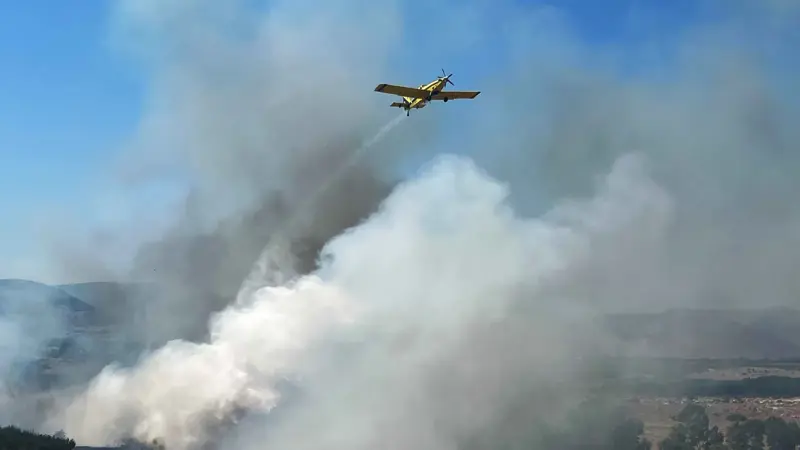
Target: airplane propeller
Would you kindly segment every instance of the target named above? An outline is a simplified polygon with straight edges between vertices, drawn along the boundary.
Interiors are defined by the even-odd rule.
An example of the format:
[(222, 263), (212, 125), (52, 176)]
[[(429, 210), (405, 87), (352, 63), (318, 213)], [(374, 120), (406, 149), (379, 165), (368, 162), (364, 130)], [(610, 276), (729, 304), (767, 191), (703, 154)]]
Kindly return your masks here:
[(454, 86), (454, 84), (451, 80), (450, 82), (450, 77), (454, 74), (445, 75), (445, 72), (443, 68), (442, 69), (443, 76), (442, 77), (438, 77), (440, 80), (443, 79), (445, 80), (445, 84), (449, 83)]

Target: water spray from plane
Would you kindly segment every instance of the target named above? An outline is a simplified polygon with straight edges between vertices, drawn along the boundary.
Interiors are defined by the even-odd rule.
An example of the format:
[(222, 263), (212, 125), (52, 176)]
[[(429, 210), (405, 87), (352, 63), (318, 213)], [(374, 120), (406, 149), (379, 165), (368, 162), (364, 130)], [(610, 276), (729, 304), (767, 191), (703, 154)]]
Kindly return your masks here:
[(253, 268), (242, 284), (237, 295), (237, 302), (251, 297), (256, 290), (266, 285), (281, 285), (296, 275), (292, 269), (292, 253), (288, 247), (291, 240), (291, 234), (297, 224), (306, 217), (312, 211), (320, 196), (339, 180), (377, 143), (388, 133), (402, 122), (406, 115), (400, 114), (380, 128), (373, 136), (366, 140), (343, 161), (306, 199), (291, 215), (287, 217), (282, 226), (271, 235), (268, 242), (254, 264)]

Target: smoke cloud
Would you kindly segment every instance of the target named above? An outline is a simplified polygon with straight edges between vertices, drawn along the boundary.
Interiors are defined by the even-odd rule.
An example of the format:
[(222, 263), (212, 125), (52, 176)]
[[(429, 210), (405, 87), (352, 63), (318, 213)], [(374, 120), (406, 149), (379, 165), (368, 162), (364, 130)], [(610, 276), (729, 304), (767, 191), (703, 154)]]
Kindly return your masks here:
[[(239, 1), (223, 6), (208, 1), (199, 3), (121, 2), (115, 17), (117, 44), (138, 56), (152, 82), (148, 111), (136, 140), (120, 162), (121, 175), (135, 190), (168, 179), (184, 180), (186, 200), (173, 226), (137, 248), (130, 277), (154, 282), (159, 289), (138, 302), (147, 304), (147, 320), (140, 324), (139, 333), (148, 346), (158, 346), (173, 338), (204, 339), (209, 315), (229, 304), (268, 240), (284, 226), (285, 219), (319, 190), (319, 184), (348, 159), (392, 112), (361, 92), (380, 76), (384, 52), (398, 32), (391, 4), (375, 5), (365, 2), (352, 2), (335, 7), (323, 6), (313, 15), (305, 15), (305, 6), (290, 2), (273, 2), (267, 14), (255, 15)], [(384, 142), (371, 155), (352, 164), (344, 177), (334, 180), (285, 239), (293, 256), (292, 268), (305, 273), (313, 267), (318, 250), (326, 240), (371, 212), (394, 184), (380, 170), (391, 166), (402, 146)], [(359, 26), (342, 27), (340, 19), (354, 10), (362, 20)]]
[[(784, 7), (773, 9), (757, 2), (717, 5), (715, 22), (666, 32), (657, 29), (621, 50), (627, 51), (624, 63), (639, 62), (636, 72), (623, 65), (615, 53), (589, 50), (569, 21), (555, 14), (547, 14), (548, 48), (543, 48), (542, 28), (519, 32), (520, 48), (511, 57), (512, 84), (490, 103), (501, 111), (499, 122), (475, 123), (476, 135), (487, 139), (486, 148), (498, 148), (488, 141), (501, 134), (507, 158), (496, 162), (485, 156), (486, 165), (516, 188), (518, 203), (527, 211), (540, 211), (557, 198), (585, 194), (613, 160), (632, 150), (648, 156), (654, 179), (674, 197), (676, 219), (655, 243), (640, 235), (656, 232), (648, 227), (620, 238), (614, 251), (599, 251), (573, 283), (574, 294), (614, 309), (658, 310), (678, 306), (742, 306), (793, 305), (800, 286), (787, 270), (797, 264), (798, 253), (789, 250), (800, 236), (796, 232), (800, 209), (794, 193), (798, 187), (794, 174), (800, 166), (796, 150), (800, 137), (793, 124), (799, 116), (799, 103), (788, 77), (797, 75), (796, 59), (784, 51), (799, 37), (784, 24), (798, 18), (797, 12)], [(538, 103), (535, 114), (525, 111)]]
[[(65, 411), (66, 432), (80, 441), (101, 444), (131, 435), (145, 442), (161, 438), (168, 448), (185, 449), (206, 441), (205, 428), (239, 408), (273, 409), (281, 399), (276, 384), (285, 377), (298, 380), (308, 405), (285, 414), (272, 438), (279, 448), (309, 448), (324, 444), (337, 448), (365, 448), (388, 441), (395, 447), (451, 448), (468, 427), (485, 425), (486, 418), (512, 378), (564, 376), (573, 356), (571, 343), (553, 344), (553, 338), (564, 339), (546, 320), (570, 312), (571, 305), (539, 297), (543, 286), (562, 283), (568, 271), (584, 257), (596, 239), (602, 242), (608, 232), (640, 227), (639, 220), (669, 208), (668, 197), (643, 176), (638, 158), (622, 158), (594, 198), (558, 207), (540, 219), (518, 218), (507, 202), (507, 187), (485, 175), (468, 160), (451, 157), (438, 160), (415, 180), (399, 186), (371, 219), (330, 241), (323, 250), (325, 261), (318, 270), (282, 287), (264, 287), (245, 303), (230, 307), (212, 320), (210, 342), (203, 345), (174, 340), (130, 369), (108, 369), (99, 375), (88, 391)], [(527, 323), (527, 348), (517, 355), (524, 363), (505, 361), (495, 379), (453, 377), (459, 391), (438, 394), (461, 395), (473, 390), (475, 399), (452, 399), (476, 417), (454, 418), (428, 386), (434, 373), (464, 367), (475, 376), (488, 367), (471, 367), (464, 343), (473, 332), (508, 319), (516, 307), (534, 303), (538, 314)], [(308, 358), (344, 340), (363, 346), (344, 366), (337, 364), (335, 373)], [(313, 432), (302, 437), (294, 427), (317, 423)], [(434, 426), (450, 419), (458, 430)], [(546, 371), (530, 365), (532, 360), (548, 366)], [(354, 420), (360, 423), (355, 430), (348, 424)]]

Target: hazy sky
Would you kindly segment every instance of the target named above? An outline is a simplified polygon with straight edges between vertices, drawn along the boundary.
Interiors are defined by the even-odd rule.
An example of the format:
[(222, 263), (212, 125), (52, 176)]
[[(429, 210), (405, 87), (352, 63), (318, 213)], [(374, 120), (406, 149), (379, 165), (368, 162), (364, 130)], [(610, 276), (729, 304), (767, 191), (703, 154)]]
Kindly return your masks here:
[[(41, 0), (0, 3), (0, 56), (3, 62), (0, 74), (0, 230), (0, 277), (45, 278), (42, 267), (45, 254), (37, 244), (42, 227), (62, 226), (57, 217), (67, 212), (72, 227), (88, 228), (107, 221), (125, 220), (123, 210), (158, 214), (161, 210), (150, 201), (117, 209), (119, 200), (107, 191), (107, 169), (135, 133), (143, 114), (148, 73), (114, 42), (110, 17), (112, 2), (57, 3)], [(548, 3), (559, 8), (578, 32), (578, 38), (601, 49), (614, 48), (623, 68), (634, 75), (652, 71), (661, 65), (668, 69), (668, 55), (658, 51), (660, 43), (668, 43), (680, 30), (701, 21), (714, 20), (722, 10), (713, 8), (714, 2), (646, 0), (614, 0), (595, 2), (580, 0), (554, 0)], [(490, 86), (477, 86), (474, 80), (491, 73), (503, 55), (503, 47), (485, 51), (493, 36), (486, 36), (481, 52), (448, 54), (446, 46), (425, 55), (407, 55), (411, 59), (396, 61), (397, 78), (379, 81), (419, 84), (438, 74), (441, 67), (454, 74), (455, 88), (480, 89), (490, 94)], [(436, 10), (437, 2), (411, 4), (420, 19), (406, 21), (403, 38), (411, 41), (436, 37), (436, 14), (448, 14), (448, 10)], [(461, 105), (448, 115), (440, 139), (447, 141), (462, 114), (481, 114), (478, 105)], [(643, 58), (643, 45), (654, 45), (653, 58)], [(411, 160), (402, 170), (413, 169), (419, 161)], [(364, 95), (373, 95), (372, 86), (364, 86)], [(498, 23), (493, 32), (502, 33), (504, 23)], [(532, 6), (543, 2), (517, 0)]]

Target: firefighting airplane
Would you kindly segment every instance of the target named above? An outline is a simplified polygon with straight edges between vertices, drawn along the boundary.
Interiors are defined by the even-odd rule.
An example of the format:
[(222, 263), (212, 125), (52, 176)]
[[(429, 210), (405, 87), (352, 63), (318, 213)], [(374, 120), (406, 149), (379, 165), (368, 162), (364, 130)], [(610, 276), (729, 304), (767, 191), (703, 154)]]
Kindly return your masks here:
[(447, 83), (454, 84), (450, 79), (452, 73), (446, 76), (443, 68), (442, 70), (443, 76), (436, 77), (437, 79), (426, 84), (421, 85), (417, 88), (386, 84), (383, 83), (376, 86), (375, 91), (390, 94), (397, 95), (403, 98), (403, 102), (394, 102), (389, 106), (406, 109), (407, 115), (410, 115), (410, 109), (419, 109), (425, 107), (427, 103), (433, 100), (442, 100), (446, 102), (451, 99), (474, 99), (481, 91), (444, 91), (443, 89)]

